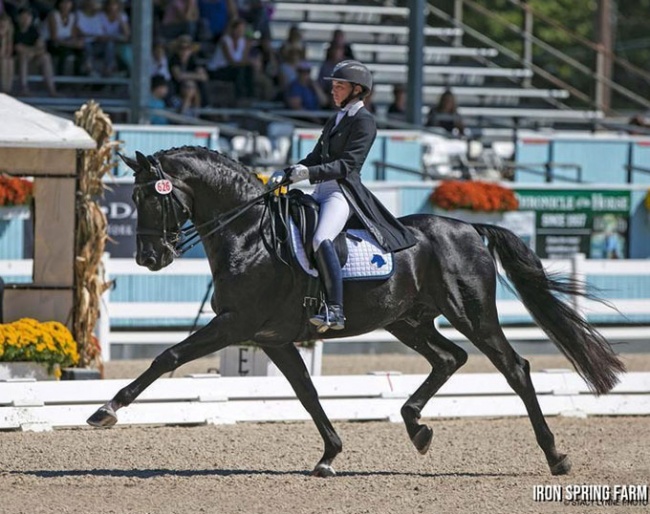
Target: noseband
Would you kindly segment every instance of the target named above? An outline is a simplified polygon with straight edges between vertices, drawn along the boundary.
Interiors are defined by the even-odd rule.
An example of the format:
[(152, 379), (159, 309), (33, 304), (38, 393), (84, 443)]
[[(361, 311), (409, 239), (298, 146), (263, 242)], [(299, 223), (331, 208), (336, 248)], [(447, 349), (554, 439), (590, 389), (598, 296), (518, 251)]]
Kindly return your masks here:
[[(215, 225), (202, 237), (208, 237), (220, 230), (242, 215), (254, 206), (263, 202), (264, 198), (287, 185), (290, 181), (286, 179), (247, 202), (215, 218), (199, 225), (189, 225), (183, 228), (176, 209), (175, 204), (179, 206), (188, 219), (191, 213), (189, 209), (181, 202), (170, 179), (165, 174), (159, 161), (151, 156), (147, 157), (156, 175), (156, 179), (136, 186), (147, 189), (158, 197), (161, 205), (162, 215), (162, 229), (156, 228), (142, 227), (139, 216), (136, 231), (136, 236), (151, 235), (161, 237), (164, 245), (171, 249), (176, 256), (180, 256), (199, 244), (200, 240), (199, 228)], [(169, 230), (167, 220), (167, 214), (171, 209), (173, 228)]]

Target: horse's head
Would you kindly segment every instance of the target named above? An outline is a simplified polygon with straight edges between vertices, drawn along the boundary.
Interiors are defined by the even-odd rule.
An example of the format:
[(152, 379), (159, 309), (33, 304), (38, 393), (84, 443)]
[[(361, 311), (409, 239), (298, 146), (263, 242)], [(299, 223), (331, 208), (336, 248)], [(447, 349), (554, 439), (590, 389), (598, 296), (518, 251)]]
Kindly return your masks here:
[(181, 228), (188, 219), (191, 211), (191, 199), (180, 180), (171, 173), (172, 170), (164, 170), (161, 164), (156, 158), (136, 152), (136, 160), (131, 159), (120, 154), (121, 159), (135, 172), (135, 185), (132, 198), (137, 211), (137, 225), (136, 234), (137, 244), (136, 261), (138, 265), (144, 266), (154, 272), (170, 265), (176, 255), (176, 246), (181, 236)]

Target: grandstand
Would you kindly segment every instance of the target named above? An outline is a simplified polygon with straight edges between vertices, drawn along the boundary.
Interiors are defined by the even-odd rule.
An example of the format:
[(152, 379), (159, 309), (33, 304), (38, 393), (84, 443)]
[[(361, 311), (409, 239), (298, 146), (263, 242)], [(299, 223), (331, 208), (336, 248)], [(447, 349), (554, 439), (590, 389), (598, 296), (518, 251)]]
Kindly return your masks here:
[[(449, 139), (452, 135), (437, 127), (427, 127), (428, 115), (445, 91), (452, 90), (458, 109), (451, 119), (462, 118), (465, 139), (476, 140), (489, 150), (494, 148), (500, 159), (513, 160), (518, 131), (524, 128), (535, 130), (551, 128), (590, 131), (623, 127), (632, 114), (650, 109), (650, 101), (614, 82), (604, 71), (602, 48), (591, 42), (577, 41), (576, 45), (592, 53), (594, 65), (590, 67), (544, 42), (532, 28), (541, 23), (553, 23), (555, 31), (569, 30), (528, 8), (518, 0), (509, 0), (513, 12), (522, 18), (521, 28), (507, 22), (472, 0), (449, 1), (447, 11), (439, 2), (389, 1), (322, 2), (283, 0), (271, 4), (270, 34), (272, 46), (278, 53), (293, 26), (301, 32), (305, 58), (311, 65), (315, 81), (334, 30), (342, 30), (354, 56), (367, 64), (374, 74), (375, 86), (372, 99), (379, 124), (381, 128), (423, 131), (425, 162), (428, 149), (440, 147), (439, 138)], [(200, 107), (181, 113), (172, 105), (155, 112), (173, 124), (216, 126), (220, 133), (220, 148), (251, 164), (274, 167), (284, 165), (290, 157), (288, 145), (293, 129), (317, 127), (332, 111), (298, 112), (288, 109), (283, 102), (281, 87), (271, 98), (254, 98), (245, 102), (238, 101), (232, 84), (212, 79), (206, 85), (207, 96)], [(147, 98), (149, 75), (141, 70), (122, 69), (109, 76), (56, 75), (55, 81), (62, 95), (54, 98), (37, 93), (19, 99), (46, 110), (69, 115), (86, 99), (95, 98), (117, 123), (141, 122), (150, 115)], [(134, 34), (131, 46), (141, 67), (150, 68), (150, 34), (157, 31), (149, 2), (132, 3), (130, 14)], [(407, 95), (418, 96), (422, 111), (413, 123), (406, 123), (406, 116), (387, 116), (394, 88), (403, 84), (407, 86)], [(502, 41), (471, 26), (467, 13), (476, 13), (499, 24), (521, 41), (521, 52), (515, 52)], [(424, 6), (423, 47), (414, 49), (410, 47), (411, 6)], [(575, 83), (548, 70), (541, 54), (553, 57), (584, 81)], [(413, 52), (421, 52), (421, 90), (416, 91), (408, 83)], [(206, 65), (214, 48), (214, 41), (196, 34), (197, 60)], [(475, 145), (458, 145), (452, 141), (448, 148), (463, 148), (466, 160), (477, 161), (481, 153)], [(625, 111), (614, 111), (609, 99), (613, 94), (624, 101)], [(32, 71), (27, 80), (37, 90), (43, 78)], [(625, 70), (647, 75), (625, 62)], [(591, 84), (588, 91), (583, 87), (585, 76)], [(168, 51), (172, 51), (174, 41), (168, 40)]]

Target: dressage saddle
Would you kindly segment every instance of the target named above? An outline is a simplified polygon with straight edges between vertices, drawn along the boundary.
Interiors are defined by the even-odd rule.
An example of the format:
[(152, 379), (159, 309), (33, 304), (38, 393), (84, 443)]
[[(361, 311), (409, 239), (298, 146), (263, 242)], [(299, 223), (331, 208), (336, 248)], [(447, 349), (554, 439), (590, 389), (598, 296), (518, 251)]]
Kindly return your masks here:
[[(298, 230), (302, 244), (312, 268), (316, 267), (312, 241), (319, 219), (320, 206), (310, 195), (304, 194), (301, 190), (293, 189), (285, 195), (271, 197), (270, 202), (272, 235), (270, 243), (277, 255), (294, 259), (293, 246), (291, 242), (292, 232), (289, 225), (289, 220), (293, 221)], [(346, 238), (358, 240), (358, 238), (344, 230), (333, 242), (342, 268), (348, 260), (348, 249)]]

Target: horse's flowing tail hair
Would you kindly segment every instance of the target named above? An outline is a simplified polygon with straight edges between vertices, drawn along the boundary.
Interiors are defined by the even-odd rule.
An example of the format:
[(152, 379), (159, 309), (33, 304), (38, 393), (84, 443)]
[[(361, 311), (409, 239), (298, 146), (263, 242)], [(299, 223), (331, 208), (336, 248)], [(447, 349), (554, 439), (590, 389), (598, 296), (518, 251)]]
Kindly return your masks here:
[(503, 228), (491, 225), (473, 224), (474, 228), (488, 241), (488, 247), (494, 258), (498, 257), (508, 277), (525, 306), (533, 318), (559, 349), (570, 361), (592, 390), (598, 394), (609, 392), (619, 381), (617, 374), (625, 371), (625, 366), (615, 353), (607, 340), (573, 308), (556, 295), (581, 296), (602, 301), (585, 290), (583, 283), (574, 279), (546, 273), (539, 258), (513, 233)]

